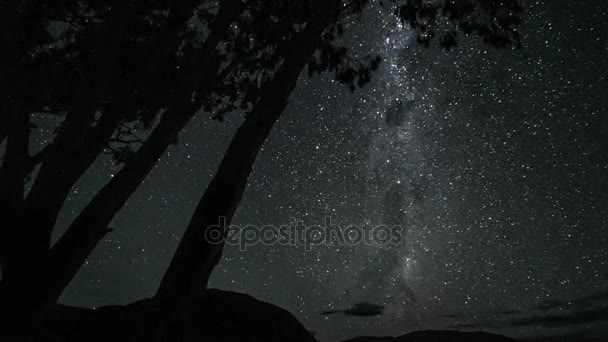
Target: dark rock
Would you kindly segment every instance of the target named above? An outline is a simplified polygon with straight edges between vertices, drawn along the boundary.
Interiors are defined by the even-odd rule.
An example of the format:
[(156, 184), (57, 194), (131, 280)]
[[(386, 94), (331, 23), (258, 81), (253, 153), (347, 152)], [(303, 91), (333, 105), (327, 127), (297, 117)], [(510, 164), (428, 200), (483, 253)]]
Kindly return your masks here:
[(289, 312), (272, 304), (260, 301), (248, 295), (226, 291), (212, 289), (205, 292), (201, 298), (187, 308), (185, 312), (167, 312), (156, 300), (145, 300), (124, 306), (108, 306), (97, 309), (81, 308), (57, 305), (43, 312), (28, 315), (26, 319), (19, 319), (9, 326), (6, 321), (0, 324), (0, 341), (158, 341), (216, 341), (220, 342), (243, 341), (271, 341), (316, 342), (314, 336)]

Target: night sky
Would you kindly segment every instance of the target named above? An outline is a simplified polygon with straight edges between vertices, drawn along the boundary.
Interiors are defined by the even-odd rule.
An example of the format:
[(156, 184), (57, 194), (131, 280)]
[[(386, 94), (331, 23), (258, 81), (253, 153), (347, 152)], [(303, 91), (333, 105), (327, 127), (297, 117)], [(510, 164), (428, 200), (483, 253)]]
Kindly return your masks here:
[[(608, 104), (608, 2), (584, 0), (525, 1), (524, 49), (495, 50), (474, 39), (463, 39), (456, 50), (446, 53), (436, 48), (424, 49), (391, 17), (375, 7), (349, 26), (347, 40), (357, 53), (381, 53), (385, 59), (369, 85), (353, 94), (327, 77), (303, 78), (258, 158), (245, 195), (233, 224), (288, 224), (293, 217), (309, 224), (322, 223), (327, 215), (337, 224), (400, 224), (405, 228), (404, 241), (396, 246), (316, 246), (307, 252), (303, 247), (255, 245), (245, 252), (228, 245), (210, 286), (245, 293), (288, 309), (324, 342), (362, 335), (399, 335), (417, 329), (462, 329), (485, 330), (521, 337), (557, 334), (586, 334), (608, 336), (604, 323), (608, 320)], [(197, 202), (211, 178), (241, 117), (236, 113), (220, 124), (207, 113), (199, 113), (113, 222), (114, 232), (99, 246), (63, 296), (64, 304), (91, 306), (128, 303), (154, 294)], [(116, 170), (109, 159), (100, 159), (75, 188), (60, 218), (59, 227), (64, 227)], [(385, 307), (381, 316), (322, 315), (321, 311), (346, 309), (364, 301)]]

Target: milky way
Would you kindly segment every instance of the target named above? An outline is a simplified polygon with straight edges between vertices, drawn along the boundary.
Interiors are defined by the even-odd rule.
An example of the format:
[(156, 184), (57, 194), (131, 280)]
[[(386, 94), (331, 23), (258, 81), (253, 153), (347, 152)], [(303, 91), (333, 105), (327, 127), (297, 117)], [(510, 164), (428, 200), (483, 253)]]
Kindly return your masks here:
[[(234, 224), (286, 224), (294, 217), (308, 224), (322, 223), (327, 216), (340, 225), (363, 223), (402, 225), (405, 239), (397, 245), (314, 246), (309, 252), (302, 247), (255, 245), (244, 252), (228, 245), (224, 258), (210, 281), (213, 287), (243, 292), (288, 309), (322, 340), (335, 340), (358, 335), (395, 335), (418, 329), (472, 328), (489, 330), (514, 336), (524, 336), (600, 330), (600, 321), (584, 321), (582, 325), (551, 324), (550, 316), (574, 317), (579, 311), (606, 311), (607, 297), (608, 136), (606, 99), (607, 10), (605, 1), (545, 1), (528, 5), (523, 50), (494, 50), (466, 37), (457, 49), (448, 53), (418, 46), (409, 31), (376, 7), (348, 27), (348, 42), (357, 53), (382, 53), (383, 63), (370, 84), (353, 94), (326, 76), (301, 80), (288, 108), (261, 151)], [(224, 124), (212, 121), (207, 113), (199, 113), (111, 225), (115, 230), (97, 249), (61, 300), (65, 303), (92, 306), (129, 302), (153, 295), (195, 205), (214, 172), (240, 118), (233, 114)], [(64, 226), (115, 170), (110, 161), (102, 160), (78, 184), (58, 223)], [(385, 308), (381, 316), (320, 315), (323, 310), (342, 310), (367, 301)]]

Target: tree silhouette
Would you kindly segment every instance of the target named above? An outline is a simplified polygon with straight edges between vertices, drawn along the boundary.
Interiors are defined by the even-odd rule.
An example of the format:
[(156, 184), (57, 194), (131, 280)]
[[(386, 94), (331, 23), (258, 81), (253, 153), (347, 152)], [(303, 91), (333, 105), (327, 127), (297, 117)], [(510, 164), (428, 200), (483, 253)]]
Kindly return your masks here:
[[(95, 247), (109, 231), (108, 225), (192, 117), (209, 113), (220, 121), (230, 112), (242, 110), (246, 116), (233, 138), (215, 176), (200, 199), (172, 261), (161, 282), (156, 298), (167, 311), (178, 311), (205, 291), (209, 277), (221, 257), (223, 245), (206, 242), (204, 232), (225, 217), (228, 226), (240, 201), (257, 154), (273, 126), (286, 107), (290, 95), (304, 69), (309, 76), (331, 72), (337, 80), (354, 91), (368, 82), (381, 61), (379, 55), (355, 59), (339, 41), (345, 22), (371, 5), (368, 0), (193, 0), (175, 1), (153, 0), (67, 0), (48, 2), (33, 0), (9, 0), (0, 5), (1, 33), (4, 59), (0, 71), (6, 86), (0, 121), (0, 143), (7, 141), (0, 172), (0, 261), (2, 276), (0, 287), (0, 311), (7, 316), (16, 311), (30, 313), (52, 307)], [(440, 46), (448, 50), (456, 46), (458, 34), (478, 34), (488, 44), (498, 47), (510, 46), (519, 39), (516, 29), (522, 10), (517, 0), (397, 0), (379, 4), (393, 7), (393, 13), (418, 34), (418, 42), (428, 47), (436, 36)], [(110, 154), (121, 169), (86, 205), (55, 244), (50, 243), (58, 214), (76, 181), (102, 154)], [(30, 154), (33, 115), (52, 115), (62, 120), (51, 142), (35, 155)], [(137, 127), (151, 131), (143, 141), (135, 132)], [(221, 237), (224, 227), (217, 227)]]

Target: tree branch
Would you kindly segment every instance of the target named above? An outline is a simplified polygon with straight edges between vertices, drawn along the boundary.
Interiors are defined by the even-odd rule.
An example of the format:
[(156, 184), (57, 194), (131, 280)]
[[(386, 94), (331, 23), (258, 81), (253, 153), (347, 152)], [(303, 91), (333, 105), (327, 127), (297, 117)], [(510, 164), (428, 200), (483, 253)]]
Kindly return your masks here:
[(5, 123), (4, 122), (0, 124), (0, 144), (5, 140), (7, 136), (7, 132)]
[(47, 145), (40, 151), (34, 155), (29, 158), (29, 162), (27, 168), (27, 173), (30, 174), (36, 166), (40, 165), (43, 161), (46, 156), (47, 156), (50, 149), (49, 145)]
[[(289, 96), (293, 90), (301, 73), (310, 57), (319, 46), (322, 34), (335, 17), (327, 13), (334, 13), (330, 7), (330, 11), (319, 11), (323, 14), (316, 17), (317, 21), (295, 37), (290, 52), (269, 84), (262, 90), (262, 95), (251, 112), (235, 134), (221, 163), (217, 172), (201, 198), (169, 267), (162, 280), (157, 293), (157, 297), (175, 306), (175, 310), (199, 295), (206, 288), (210, 274), (221, 258), (223, 247), (223, 240), (219, 243), (215, 243), (205, 238), (210, 230), (216, 230), (220, 237), (225, 235), (224, 227), (229, 225), (243, 194), (252, 166), (259, 151), (273, 126), (287, 105)], [(318, 6), (338, 6), (341, 1), (327, 1), (323, 4), (319, 1)]]

